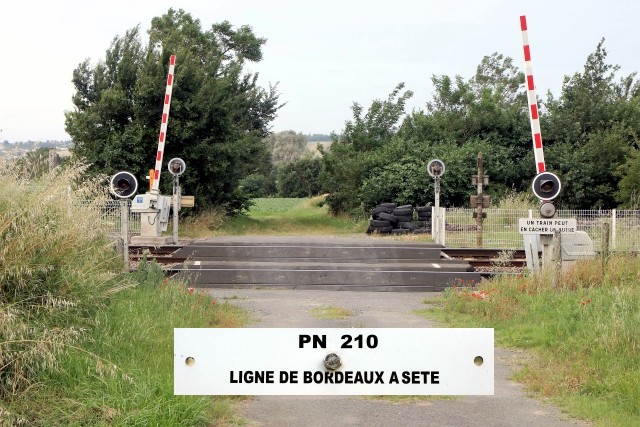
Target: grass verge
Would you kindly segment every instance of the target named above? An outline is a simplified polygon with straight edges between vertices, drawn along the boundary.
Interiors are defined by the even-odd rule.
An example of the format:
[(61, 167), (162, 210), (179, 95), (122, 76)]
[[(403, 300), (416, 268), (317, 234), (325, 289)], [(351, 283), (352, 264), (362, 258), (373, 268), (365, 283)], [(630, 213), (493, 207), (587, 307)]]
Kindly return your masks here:
[(553, 289), (534, 277), (515, 277), (495, 279), (476, 288), (451, 288), (438, 300), (428, 300), (434, 307), (420, 311), (423, 315), (441, 320), (451, 327), (494, 327), (497, 345), (530, 349), (536, 357), (515, 378), (525, 383), (529, 390), (550, 399), (573, 416), (591, 420), (602, 426), (640, 426), (640, 286), (640, 257), (618, 257), (610, 260), (604, 271), (599, 260), (583, 262), (564, 274), (561, 288)]
[(152, 264), (134, 274), (139, 285), (115, 294), (104, 309), (99, 311), (94, 320), (94, 326), (81, 344), (66, 349), (61, 356), (60, 369), (41, 375), (39, 383), (22, 394), (12, 402), (12, 412), (20, 408), (20, 417), (31, 425), (54, 426), (108, 425), (113, 426), (136, 425), (201, 426), (241, 424), (231, 413), (232, 399), (208, 396), (173, 396), (173, 327), (240, 327), (246, 322), (246, 314), (233, 306), (213, 299), (203, 293), (195, 293), (182, 284), (163, 279), (163, 273), (157, 265)]

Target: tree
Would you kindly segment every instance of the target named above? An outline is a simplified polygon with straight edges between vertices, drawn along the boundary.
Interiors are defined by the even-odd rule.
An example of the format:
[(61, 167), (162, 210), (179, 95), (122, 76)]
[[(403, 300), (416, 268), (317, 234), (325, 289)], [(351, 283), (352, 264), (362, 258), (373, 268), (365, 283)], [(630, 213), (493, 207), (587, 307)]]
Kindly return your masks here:
[(271, 134), (266, 138), (266, 142), (271, 152), (271, 160), (273, 165), (277, 166), (298, 160), (302, 158), (306, 152), (307, 140), (305, 136), (301, 133), (297, 133), (292, 130), (289, 130)]
[(631, 209), (640, 209), (640, 151), (631, 149), (628, 158), (626, 162), (618, 167), (616, 174), (621, 178), (619, 183), (618, 190), (616, 194), (616, 198), (622, 205), (624, 207)]
[(243, 192), (252, 198), (272, 196), (276, 193), (275, 181), (271, 175), (268, 176), (260, 173), (253, 173), (240, 180), (239, 184), (242, 188)]
[(558, 201), (562, 207), (572, 209), (610, 208), (616, 206), (616, 196), (621, 203), (626, 202), (620, 199), (628, 191), (616, 192), (622, 176), (620, 171), (633, 170), (623, 168), (631, 150), (637, 150), (640, 127), (638, 120), (638, 85), (633, 74), (616, 81), (616, 73), (620, 67), (606, 63), (607, 53), (602, 39), (598, 44), (595, 51), (588, 56), (582, 72), (564, 79), (561, 95), (557, 100), (548, 94), (545, 106), (548, 111), (542, 126), (548, 129), (545, 146), (548, 146), (546, 159), (549, 170), (558, 171), (563, 183), (563, 189)]
[[(474, 76), (467, 80), (460, 76), (433, 76), (432, 81), (435, 89), (431, 101), (427, 103), (425, 111), (415, 111), (405, 118), (398, 135), (413, 145), (422, 146), (422, 152), (433, 152), (432, 147), (456, 146), (461, 148), (468, 144), (479, 144), (488, 148), (476, 148), (485, 154), (485, 165), (490, 172), (492, 183), (490, 190), (494, 196), (500, 197), (504, 191), (514, 188), (521, 190), (527, 188), (535, 172), (523, 74), (513, 64), (513, 60), (498, 53), (483, 57)], [(460, 197), (456, 196), (448, 202), (461, 203)], [(472, 167), (475, 167), (475, 160), (471, 157)]]
[(353, 103), (352, 110), (353, 118), (345, 123), (345, 128), (341, 136), (334, 135), (330, 151), (319, 148), (323, 156), (324, 170), (322, 177), (324, 191), (329, 192), (327, 202), (332, 213), (348, 212), (359, 213), (361, 201), (358, 192), (367, 172), (376, 161), (375, 152), (393, 139), (398, 129), (398, 124), (403, 115), (406, 102), (413, 94), (410, 90), (400, 94), (404, 87), (404, 83), (399, 83), (385, 101), (374, 100), (364, 116), (362, 107), (358, 103)]
[[(248, 207), (248, 197), (237, 188), (241, 178), (254, 172), (268, 160), (269, 153), (263, 141), (269, 132), (269, 125), (279, 108), (276, 87), (265, 89), (257, 85), (257, 74), (243, 72), (245, 63), (261, 61), (261, 49), (266, 40), (254, 35), (250, 27), (243, 26), (235, 30), (229, 22), (217, 23), (204, 32), (198, 20), (182, 10), (169, 9), (166, 14), (152, 19), (147, 46), (143, 46), (137, 27), (114, 39), (103, 60), (93, 67), (87, 59), (74, 70), (73, 81), (76, 91), (73, 100), (76, 109), (66, 114), (66, 129), (74, 141), (74, 153), (92, 164), (90, 172), (111, 174), (124, 168), (142, 179), (154, 163), (170, 53), (176, 55), (175, 79), (164, 158), (181, 157), (187, 164), (187, 171), (183, 176), (184, 192), (195, 195), (197, 207), (203, 209), (215, 205), (223, 205), (232, 213)], [(165, 172), (162, 176), (161, 188), (166, 192), (170, 189), (170, 177)]]
[(311, 197), (320, 194), (321, 187), (320, 178), (322, 167), (322, 159), (308, 155), (298, 160), (282, 165), (277, 168), (277, 183), (278, 193), (280, 197)]

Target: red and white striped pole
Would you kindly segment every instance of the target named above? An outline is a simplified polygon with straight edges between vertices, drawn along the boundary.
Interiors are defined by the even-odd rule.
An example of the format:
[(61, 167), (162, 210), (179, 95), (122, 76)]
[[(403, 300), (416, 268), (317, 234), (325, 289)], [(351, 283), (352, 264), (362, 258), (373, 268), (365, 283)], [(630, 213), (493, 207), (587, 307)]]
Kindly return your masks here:
[(527, 27), (526, 16), (522, 15), (520, 19), (525, 65), (525, 83), (527, 87), (527, 94), (534, 152), (537, 174), (545, 172), (545, 164), (542, 141), (537, 100), (531, 62), (531, 55)]
[(162, 166), (162, 162), (169, 115), (172, 92), (172, 88), (174, 79), (175, 55), (171, 55), (170, 58), (169, 70), (164, 101), (161, 126), (160, 130), (157, 154), (152, 185), (151, 192), (157, 194), (159, 193), (159, 181)]

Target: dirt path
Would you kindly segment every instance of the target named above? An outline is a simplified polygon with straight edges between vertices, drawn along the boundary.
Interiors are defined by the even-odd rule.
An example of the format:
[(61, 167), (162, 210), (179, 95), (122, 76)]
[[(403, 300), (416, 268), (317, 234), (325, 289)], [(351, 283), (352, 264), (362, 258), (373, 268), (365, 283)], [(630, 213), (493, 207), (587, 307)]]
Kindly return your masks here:
[[(457, 426), (503, 426), (534, 427), (587, 426), (591, 424), (570, 419), (554, 407), (528, 397), (519, 384), (508, 380), (519, 363), (518, 353), (496, 348), (495, 357), (495, 396), (467, 396), (447, 398), (429, 398), (413, 403), (393, 403), (356, 396), (258, 396), (244, 402), (239, 406), (239, 415), (248, 420), (250, 426), (399, 426)], [(434, 293), (305, 291), (295, 290), (228, 290), (210, 290), (213, 296), (248, 309), (253, 314), (254, 322), (248, 327), (367, 327), (436, 327), (435, 323), (410, 312), (425, 307), (423, 300), (434, 297)], [(348, 308), (355, 314), (344, 320), (317, 319), (310, 314), (311, 308), (333, 306)]]

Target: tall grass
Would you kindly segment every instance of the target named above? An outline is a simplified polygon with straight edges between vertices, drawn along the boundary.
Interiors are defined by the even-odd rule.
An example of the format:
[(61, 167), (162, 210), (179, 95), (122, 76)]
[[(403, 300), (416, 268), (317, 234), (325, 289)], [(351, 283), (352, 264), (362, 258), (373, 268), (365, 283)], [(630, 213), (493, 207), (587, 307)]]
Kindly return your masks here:
[[(82, 167), (70, 168), (32, 180), (23, 177), (22, 170), (4, 164), (0, 173), (0, 277), (0, 396), (7, 397), (17, 395), (32, 384), (39, 371), (55, 368), (59, 363), (59, 355), (64, 348), (77, 342), (90, 325), (92, 315), (110, 293), (128, 284), (115, 272), (122, 268), (113, 252), (108, 250), (108, 243), (94, 225), (98, 222), (92, 212), (81, 207), (75, 192), (69, 191), (82, 171)], [(100, 188), (88, 182), (82, 197), (90, 193), (97, 197)]]
[(195, 292), (186, 286), (166, 279), (157, 264), (151, 264), (139, 270), (133, 278), (139, 285), (114, 295), (105, 309), (99, 311), (95, 319), (95, 327), (88, 332), (82, 350), (69, 349), (65, 352), (64, 369), (48, 372), (40, 386), (21, 395), (16, 403), (21, 407), (24, 418), (30, 420), (30, 425), (55, 426), (95, 425), (208, 426), (215, 422), (232, 421), (230, 400), (204, 396), (173, 396), (173, 327), (237, 327), (242, 325), (246, 318), (237, 308), (211, 299), (207, 295)]
[(73, 166), (35, 177), (24, 164), (19, 168), (9, 165), (0, 166), (0, 322), (0, 425), (51, 426), (138, 425), (205, 426), (230, 418), (228, 399), (173, 396), (173, 327), (192, 327), (239, 326), (245, 321), (237, 309), (194, 293), (183, 284), (165, 281), (158, 266), (143, 267), (136, 275), (124, 274), (121, 260), (101, 231), (99, 210), (87, 205), (87, 200), (95, 200), (98, 207), (105, 194), (99, 182), (80, 181), (83, 166)]
[(427, 310), (425, 314), (439, 318), (453, 326), (478, 326), (495, 328), (497, 342), (503, 345), (530, 349), (538, 356), (518, 376), (530, 389), (543, 396), (551, 398), (572, 415), (596, 421), (599, 426), (640, 426), (640, 286), (640, 259), (636, 257), (614, 257), (603, 271), (601, 261), (595, 260), (582, 262), (564, 273), (561, 287), (553, 289), (543, 280), (532, 277), (510, 277), (493, 280), (475, 288), (453, 288), (444, 293), (439, 308)]

